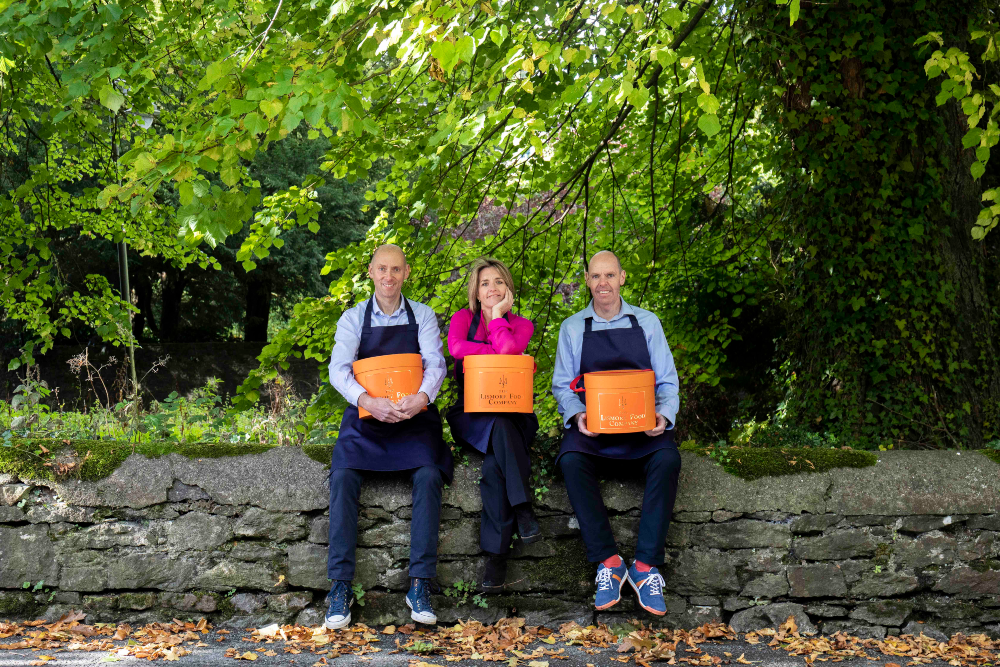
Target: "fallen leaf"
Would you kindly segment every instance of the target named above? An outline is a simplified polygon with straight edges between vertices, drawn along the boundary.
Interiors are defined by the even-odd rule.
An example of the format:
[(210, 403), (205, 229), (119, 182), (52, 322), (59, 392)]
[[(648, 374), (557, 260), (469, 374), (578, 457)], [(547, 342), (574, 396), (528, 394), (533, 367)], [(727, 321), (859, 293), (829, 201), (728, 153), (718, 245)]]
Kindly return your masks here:
[(239, 656), (240, 659), (248, 660), (253, 661), (257, 659), (258, 657), (256, 654), (248, 651)]
[(392, 635), (396, 633), (396, 627), (393, 625), (389, 625), (384, 628), (382, 632), (387, 635)]

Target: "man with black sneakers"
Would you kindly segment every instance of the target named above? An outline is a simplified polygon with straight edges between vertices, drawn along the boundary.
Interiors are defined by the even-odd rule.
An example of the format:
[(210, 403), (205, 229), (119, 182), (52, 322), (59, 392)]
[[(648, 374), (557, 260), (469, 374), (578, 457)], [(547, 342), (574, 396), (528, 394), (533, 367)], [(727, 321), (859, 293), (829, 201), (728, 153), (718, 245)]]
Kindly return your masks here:
[[(433, 625), (437, 619), (430, 602), (431, 582), (436, 575), (439, 522), (443, 484), (450, 483), (454, 467), (450, 450), (443, 441), (441, 419), (433, 402), (447, 372), (436, 314), (427, 306), (401, 297), (401, 289), (410, 272), (404, 253), (395, 245), (382, 245), (375, 251), (367, 272), (374, 284), (374, 295), (343, 314), (338, 322), (329, 370), (331, 384), (348, 402), (332, 458), (330, 480), (330, 513), (328, 577), (333, 581), (325, 621), (326, 628), (343, 628), (350, 624), (360, 490), (363, 476), (375, 471), (406, 471), (413, 484), (409, 571), (411, 584), (405, 600), (414, 621)], [(355, 379), (352, 366), (355, 361), (376, 356), (420, 353), (424, 375), (418, 392), (394, 402), (386, 398), (372, 398)], [(372, 419), (359, 419), (359, 406), (371, 413)]]
[[(619, 294), (627, 276), (615, 254), (606, 250), (593, 255), (585, 277), (593, 298), (588, 308), (564, 320), (560, 329), (552, 387), (565, 428), (558, 459), (590, 562), (598, 563), (595, 608), (602, 611), (618, 603), (622, 584), (628, 581), (636, 592), (641, 607), (656, 615), (665, 615), (664, 581), (657, 568), (664, 560), (665, 540), (673, 508), (681, 462), (672, 430), (679, 403), (677, 372), (659, 320), (653, 313), (626, 303)], [(653, 369), (655, 374), (655, 428), (640, 433), (598, 434), (587, 429), (586, 405), (571, 387), (574, 379), (590, 371)], [(599, 486), (601, 477), (619, 473), (642, 473), (645, 485), (637, 548), (632, 566), (627, 566), (618, 551)]]

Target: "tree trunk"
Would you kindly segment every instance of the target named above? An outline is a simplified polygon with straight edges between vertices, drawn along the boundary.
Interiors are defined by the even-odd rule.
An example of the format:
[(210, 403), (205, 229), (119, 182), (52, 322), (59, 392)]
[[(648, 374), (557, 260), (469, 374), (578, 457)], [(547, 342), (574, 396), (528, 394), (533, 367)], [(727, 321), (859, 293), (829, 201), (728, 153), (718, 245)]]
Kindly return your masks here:
[(244, 340), (248, 342), (266, 342), (269, 317), (272, 298), (270, 279), (252, 272), (247, 274), (246, 289), (246, 304), (244, 324)]
[(162, 293), (162, 302), (160, 328), (160, 339), (165, 342), (177, 342), (180, 325), (180, 316), (182, 300), (187, 281), (183, 271), (169, 266), (164, 273)]
[(138, 270), (133, 277), (134, 281), (132, 287), (136, 295), (137, 307), (139, 312), (134, 315), (133, 322), (133, 335), (136, 340), (143, 340), (145, 328), (148, 323), (151, 330), (156, 333), (157, 327), (152, 310), (152, 287), (148, 274)]

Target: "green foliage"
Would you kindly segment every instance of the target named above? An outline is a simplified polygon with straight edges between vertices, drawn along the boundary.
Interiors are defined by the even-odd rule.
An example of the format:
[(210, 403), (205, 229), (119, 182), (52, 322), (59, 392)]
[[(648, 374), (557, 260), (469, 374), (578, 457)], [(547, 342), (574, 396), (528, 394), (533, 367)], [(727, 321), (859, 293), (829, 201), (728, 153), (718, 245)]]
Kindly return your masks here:
[[(151, 441), (136, 444), (109, 440), (64, 440), (5, 438), (0, 444), (0, 472), (13, 474), (24, 479), (54, 480), (59, 476), (68, 476), (84, 480), (95, 481), (109, 476), (134, 452), (154, 459), (172, 453), (177, 453), (190, 458), (217, 458), (262, 453), (274, 447), (266, 444), (186, 443), (163, 441)], [(56, 475), (58, 468), (63, 461), (63, 475)]]
[(365, 606), (364, 598), (365, 596), (365, 592), (360, 583), (354, 583), (352, 587), (353, 595), (354, 593), (355, 603), (360, 607)]
[(742, 479), (750, 481), (764, 477), (772, 477), (795, 474), (824, 472), (837, 468), (863, 468), (877, 464), (877, 455), (870, 452), (846, 449), (819, 449), (796, 447), (779, 447), (763, 448), (728, 446), (723, 442), (707, 447), (689, 441), (682, 444), (681, 449), (696, 452), (717, 462), (725, 471)]
[(488, 603), (483, 595), (476, 593), (477, 587), (474, 582), (467, 582), (463, 580), (459, 580), (454, 582), (451, 586), (444, 589), (444, 594), (449, 597), (455, 598), (456, 607), (464, 606), (470, 602), (474, 605), (484, 609), (488, 607)]

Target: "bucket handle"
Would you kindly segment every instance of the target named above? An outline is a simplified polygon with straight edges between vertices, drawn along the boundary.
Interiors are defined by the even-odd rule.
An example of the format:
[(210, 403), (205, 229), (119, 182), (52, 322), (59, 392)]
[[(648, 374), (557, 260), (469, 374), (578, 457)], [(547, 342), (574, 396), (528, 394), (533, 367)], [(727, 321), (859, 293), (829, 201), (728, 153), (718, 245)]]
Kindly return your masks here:
[[(584, 374), (580, 374), (571, 381), (570, 386), (571, 391), (577, 393), (581, 393), (585, 392), (585, 388), (578, 385), (579, 381), (584, 378)], [(652, 369), (642, 369), (638, 372), (648, 371), (652, 371)]]
[[(537, 373), (538, 368), (537, 361), (533, 361), (533, 373)], [(465, 358), (462, 359), (462, 363), (463, 373), (465, 370)], [(478, 356), (476, 355), (467, 355), (470, 356)]]

